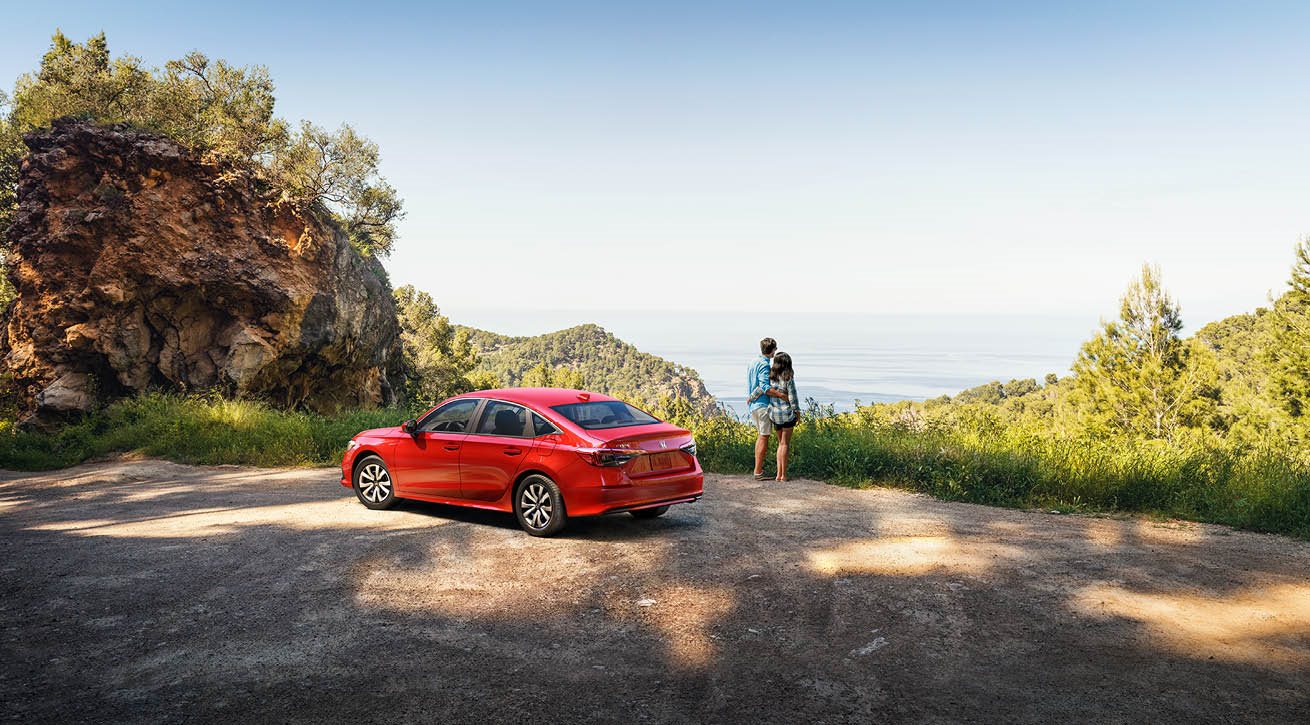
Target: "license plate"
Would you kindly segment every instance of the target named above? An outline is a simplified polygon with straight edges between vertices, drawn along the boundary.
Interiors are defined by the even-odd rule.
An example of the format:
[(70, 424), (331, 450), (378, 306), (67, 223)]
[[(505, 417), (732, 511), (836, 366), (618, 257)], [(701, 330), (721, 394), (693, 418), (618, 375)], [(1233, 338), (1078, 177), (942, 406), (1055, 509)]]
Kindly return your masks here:
[(678, 452), (665, 452), (641, 456), (634, 461), (629, 472), (635, 475), (665, 471), (687, 467), (685, 460)]
[(679, 454), (675, 453), (659, 453), (651, 456), (651, 470), (666, 470), (681, 467), (683, 463)]

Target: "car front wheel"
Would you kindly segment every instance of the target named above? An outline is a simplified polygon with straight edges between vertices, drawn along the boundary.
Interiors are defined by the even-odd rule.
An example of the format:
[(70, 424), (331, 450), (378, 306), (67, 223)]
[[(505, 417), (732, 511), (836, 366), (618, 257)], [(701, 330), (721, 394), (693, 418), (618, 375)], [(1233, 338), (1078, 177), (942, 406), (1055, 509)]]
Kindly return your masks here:
[(519, 485), (515, 497), (515, 513), (521, 527), (532, 536), (551, 536), (564, 528), (567, 520), (562, 494), (556, 483), (543, 475), (536, 474), (526, 477)]
[(367, 456), (354, 465), (354, 489), (359, 500), (369, 509), (389, 509), (396, 503), (394, 483), (383, 460), (377, 456)]

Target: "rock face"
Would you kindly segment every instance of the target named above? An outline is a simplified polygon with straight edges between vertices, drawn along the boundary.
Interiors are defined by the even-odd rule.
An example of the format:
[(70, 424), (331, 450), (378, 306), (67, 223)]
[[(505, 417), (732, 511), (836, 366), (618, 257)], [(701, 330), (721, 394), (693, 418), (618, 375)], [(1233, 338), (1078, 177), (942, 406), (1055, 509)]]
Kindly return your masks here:
[(271, 204), (255, 182), (243, 174), (202, 162), (170, 139), (128, 129), (62, 121), (50, 131), (26, 137), (30, 152), (21, 169), (18, 212), (10, 231), (9, 274), (19, 296), (5, 315), (0, 352), (26, 422), (39, 424), (89, 409), (98, 402), (151, 389), (188, 392), (210, 390), (266, 400), (275, 405), (329, 411), (339, 407), (391, 403), (399, 380), (400, 339), (392, 295), (379, 262), (356, 254), (341, 233), (319, 219), (305, 219)]

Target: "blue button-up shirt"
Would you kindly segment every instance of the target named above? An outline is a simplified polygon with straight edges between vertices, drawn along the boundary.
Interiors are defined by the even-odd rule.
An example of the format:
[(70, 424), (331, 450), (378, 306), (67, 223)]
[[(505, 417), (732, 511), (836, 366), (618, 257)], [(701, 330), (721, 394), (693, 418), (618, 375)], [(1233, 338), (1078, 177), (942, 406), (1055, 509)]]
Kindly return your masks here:
[(748, 369), (747, 388), (747, 397), (749, 404), (748, 410), (752, 411), (756, 409), (767, 408), (769, 404), (769, 398), (763, 393), (770, 388), (770, 374), (771, 362), (769, 358), (762, 355), (751, 363)]

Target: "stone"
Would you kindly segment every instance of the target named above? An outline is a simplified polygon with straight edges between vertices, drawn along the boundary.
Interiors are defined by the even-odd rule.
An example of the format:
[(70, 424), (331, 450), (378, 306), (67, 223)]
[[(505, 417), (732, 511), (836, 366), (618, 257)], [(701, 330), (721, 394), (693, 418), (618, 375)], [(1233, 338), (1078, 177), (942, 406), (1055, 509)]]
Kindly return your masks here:
[(66, 372), (44, 389), (37, 396), (38, 405), (43, 409), (60, 413), (89, 411), (93, 400), (91, 379), (87, 374), (78, 372)]
[(321, 412), (394, 403), (400, 386), (400, 336), (390, 285), (378, 260), (360, 255), (328, 218), (300, 215), (277, 203), (269, 191), (250, 175), (208, 162), (167, 138), (125, 127), (61, 120), (50, 130), (26, 136), (29, 153), (20, 170), (17, 213), (10, 231), (9, 276), (18, 294), (0, 329), (0, 365), (11, 378), (22, 424), (41, 426), (117, 398), (152, 390), (180, 392), (211, 391)]

